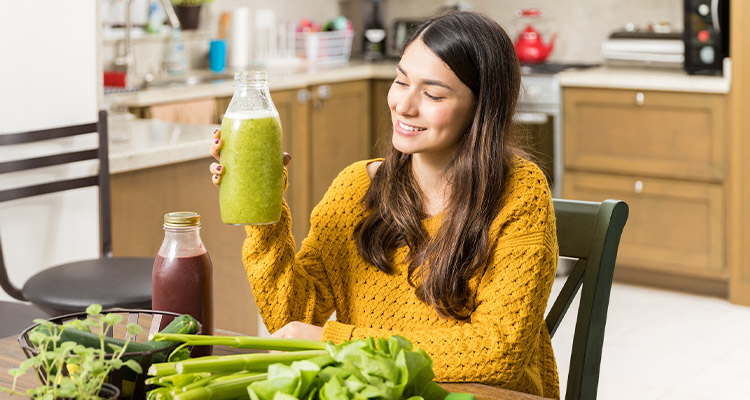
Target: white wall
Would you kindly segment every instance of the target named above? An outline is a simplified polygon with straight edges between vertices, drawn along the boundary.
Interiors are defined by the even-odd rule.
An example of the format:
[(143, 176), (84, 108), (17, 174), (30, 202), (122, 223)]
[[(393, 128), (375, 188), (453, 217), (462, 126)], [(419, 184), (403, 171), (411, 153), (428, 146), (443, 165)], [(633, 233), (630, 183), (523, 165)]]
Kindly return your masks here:
[[(100, 71), (97, 52), (98, 25), (96, 0), (61, 1), (57, 0), (4, 0), (0, 20), (0, 135), (59, 126), (94, 122), (97, 118)], [(5, 260), (12, 281), (19, 287), (32, 274), (52, 264), (98, 256), (98, 202), (95, 188), (85, 188), (69, 194), (43, 196), (28, 200), (0, 203), (0, 232)], [(59, 140), (46, 144), (32, 144), (12, 146), (0, 149), (0, 160), (6, 161), (25, 155), (42, 155), (93, 147), (96, 142), (95, 134), (80, 138)], [(0, 175), (0, 190), (32, 183), (42, 183), (54, 177), (75, 177), (95, 172), (98, 165), (94, 162), (63, 169), (55, 168)], [(0, 293), (0, 299), (10, 299), (5, 293)]]

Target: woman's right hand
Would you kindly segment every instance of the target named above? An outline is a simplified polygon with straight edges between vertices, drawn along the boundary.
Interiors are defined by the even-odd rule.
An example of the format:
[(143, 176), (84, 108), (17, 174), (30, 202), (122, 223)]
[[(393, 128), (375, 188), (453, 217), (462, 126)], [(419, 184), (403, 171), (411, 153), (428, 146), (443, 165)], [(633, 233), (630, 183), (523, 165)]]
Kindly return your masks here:
[[(210, 150), (212, 156), (218, 161), (220, 160), (220, 151), (223, 145), (223, 142), (221, 138), (221, 131), (218, 129), (213, 132), (213, 139)], [(221, 181), (221, 177), (224, 173), (225, 169), (222, 164), (215, 162), (211, 164), (209, 169), (212, 175), (212, 182), (214, 185), (219, 186)], [(284, 158), (283, 162), (285, 167), (290, 164), (291, 156), (286, 152), (284, 152)]]

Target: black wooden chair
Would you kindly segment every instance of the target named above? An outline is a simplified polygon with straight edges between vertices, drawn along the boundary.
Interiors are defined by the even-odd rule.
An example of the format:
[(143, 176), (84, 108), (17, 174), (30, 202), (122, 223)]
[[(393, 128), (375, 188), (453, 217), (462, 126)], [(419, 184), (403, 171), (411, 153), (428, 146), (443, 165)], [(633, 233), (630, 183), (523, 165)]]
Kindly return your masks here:
[(558, 199), (553, 199), (557, 223), (557, 233), (560, 255), (577, 259), (559, 294), (546, 317), (546, 322), (549, 332), (553, 336), (576, 294), (581, 290), (581, 294), (575, 328), (565, 396), (566, 400), (580, 399), (591, 400), (596, 399), (606, 320), (615, 264), (620, 238), (628, 216), (628, 207), (625, 202), (617, 200), (606, 200), (600, 203)]
[[(6, 293), (16, 299), (30, 302), (51, 315), (57, 315), (85, 310), (87, 306), (93, 303), (101, 304), (105, 309), (114, 307), (151, 309), (151, 273), (154, 259), (146, 258), (118, 258), (112, 256), (112, 243), (108, 151), (107, 116), (105, 111), (99, 111), (99, 122), (41, 130), (0, 135), (0, 146), (39, 142), (60, 138), (93, 133), (98, 133), (98, 149), (75, 151), (45, 156), (0, 162), (0, 174), (53, 166), (61, 166), (85, 160), (99, 160), (99, 170), (97, 175), (68, 179), (0, 191), (0, 203), (58, 192), (93, 186), (99, 186), (100, 257), (47, 268), (28, 279), (21, 289), (10, 281), (3, 256), (0, 241), (0, 285)], [(75, 227), (70, 227), (70, 234), (75, 235)], [(15, 268), (24, 268), (21, 264)]]

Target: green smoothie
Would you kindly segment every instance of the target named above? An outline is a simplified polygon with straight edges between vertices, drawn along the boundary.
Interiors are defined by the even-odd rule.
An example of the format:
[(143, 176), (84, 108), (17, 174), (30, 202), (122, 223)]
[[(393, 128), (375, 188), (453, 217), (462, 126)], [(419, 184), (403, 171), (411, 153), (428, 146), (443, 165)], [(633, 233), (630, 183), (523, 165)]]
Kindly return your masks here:
[(267, 224), (276, 222), (280, 219), (283, 190), (283, 165), (282, 132), (277, 115), (271, 112), (238, 112), (225, 114), (221, 127), (221, 136), (223, 143), (220, 155), (220, 163), (226, 167), (220, 183), (220, 208), (222, 221), (227, 224)]

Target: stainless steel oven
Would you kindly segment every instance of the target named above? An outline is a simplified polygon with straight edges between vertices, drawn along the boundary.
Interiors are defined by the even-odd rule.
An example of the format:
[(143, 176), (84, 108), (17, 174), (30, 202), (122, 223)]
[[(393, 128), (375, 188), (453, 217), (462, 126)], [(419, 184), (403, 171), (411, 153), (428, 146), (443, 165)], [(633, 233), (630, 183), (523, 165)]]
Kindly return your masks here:
[(563, 121), (561, 91), (557, 74), (567, 69), (592, 67), (594, 65), (582, 64), (571, 64), (543, 63), (541, 64), (525, 64), (521, 66), (522, 79), (518, 110), (515, 117), (515, 122), (520, 128), (523, 135), (523, 143), (545, 173), (549, 181), (553, 197), (561, 197), (563, 176), (563, 148), (562, 125)]

